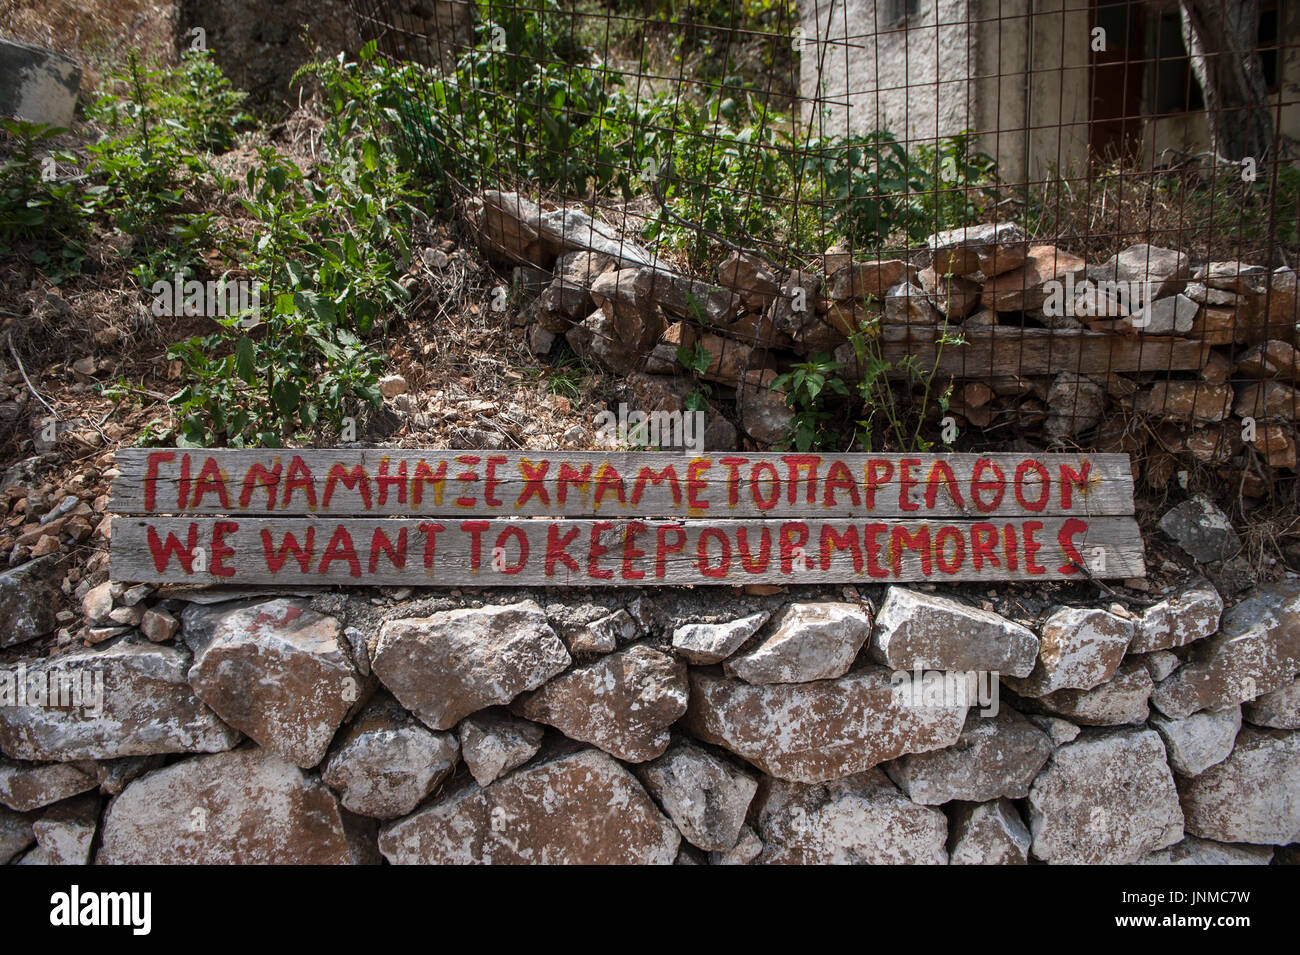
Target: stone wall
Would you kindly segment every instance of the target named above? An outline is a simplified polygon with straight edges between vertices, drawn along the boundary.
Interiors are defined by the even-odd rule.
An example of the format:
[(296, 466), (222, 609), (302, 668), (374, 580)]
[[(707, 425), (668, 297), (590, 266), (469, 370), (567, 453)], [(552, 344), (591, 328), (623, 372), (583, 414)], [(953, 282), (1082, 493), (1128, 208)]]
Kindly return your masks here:
[(84, 593), (81, 625), (118, 630), (92, 646), (86, 629), (52, 629), (29, 565), (0, 575), (0, 612), (11, 624), (0, 639), (0, 693), (76, 686), (82, 706), (32, 696), (0, 708), (0, 862), (19, 864), (188, 862), (419, 863), (454, 862), (809, 863), (1261, 863), (1294, 859), (1300, 814), (1300, 578), (1253, 587), (1228, 609), (1212, 584), (1193, 578), (1132, 608), (1079, 599), (1080, 592), (918, 587), (648, 589), (628, 592), (379, 590), (274, 595), (101, 584)]
[[(821, 271), (782, 269), (749, 253), (732, 253), (718, 266), (715, 283), (675, 274), (644, 249), (577, 209), (545, 209), (516, 194), (489, 191), (467, 203), (467, 221), (486, 255), (524, 267), (523, 306), (512, 314), (534, 352), (545, 356), (562, 335), (575, 353), (625, 379), (631, 404), (643, 411), (678, 410), (700, 381), (684, 372), (678, 349), (706, 350), (710, 362), (698, 373), (716, 400), (708, 450), (730, 450), (746, 439), (760, 448), (787, 440), (793, 413), (770, 387), (780, 373), (816, 354), (832, 355), (847, 379), (861, 378), (860, 361), (847, 336), (867, 323), (883, 357), (899, 373), (909, 355), (923, 367), (939, 363), (941, 382), (955, 381), (948, 409), (961, 435), (1014, 435), (1036, 447), (1081, 446), (1145, 457), (1149, 486), (1162, 487), (1177, 469), (1211, 467), (1250, 497), (1266, 495), (1267, 483), (1249, 461), (1286, 474), (1297, 468), (1296, 422), (1300, 417), (1297, 278), (1295, 270), (1234, 261), (1202, 262), (1179, 250), (1138, 243), (1103, 261), (1094, 263), (1046, 241), (1035, 242), (1014, 222), (958, 228), (929, 237), (923, 247), (872, 256), (833, 251), (823, 256)], [(740, 434), (718, 412), (736, 408)]]

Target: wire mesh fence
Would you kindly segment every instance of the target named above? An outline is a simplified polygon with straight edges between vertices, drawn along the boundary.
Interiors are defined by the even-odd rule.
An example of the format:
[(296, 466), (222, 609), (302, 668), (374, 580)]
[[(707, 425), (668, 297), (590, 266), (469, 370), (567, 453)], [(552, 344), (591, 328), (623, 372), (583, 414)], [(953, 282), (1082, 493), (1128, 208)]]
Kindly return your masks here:
[(1289, 2), (1082, 0), (734, 0), (689, 4), (540, 0), (412, 5), (394, 0), (353, 0), (369, 68), (413, 162), (443, 201), (460, 209), (483, 249), (539, 288), (515, 317), (538, 351), (570, 349), (625, 376), (653, 400), (735, 408), (741, 429), (754, 441), (834, 448), (1077, 446), (1132, 452), (1148, 483), (1225, 480), (1253, 495), (1293, 483), (1299, 409), (1295, 262), (1300, 249), (1300, 177), (1294, 138), (1300, 127), (1300, 4)]

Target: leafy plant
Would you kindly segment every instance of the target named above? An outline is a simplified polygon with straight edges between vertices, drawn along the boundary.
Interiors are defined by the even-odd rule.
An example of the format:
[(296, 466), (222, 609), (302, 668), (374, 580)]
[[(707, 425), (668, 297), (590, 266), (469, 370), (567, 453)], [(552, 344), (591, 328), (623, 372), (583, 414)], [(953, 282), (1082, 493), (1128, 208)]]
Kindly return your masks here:
[(835, 435), (830, 425), (834, 416), (826, 406), (829, 395), (847, 396), (850, 392), (843, 380), (836, 374), (844, 365), (833, 361), (830, 355), (822, 353), (814, 356), (808, 361), (794, 365), (790, 371), (776, 377), (770, 385), (770, 390), (785, 392), (788, 406), (795, 411), (789, 439), (796, 449), (801, 452), (830, 446), (834, 441)]
[(84, 252), (90, 208), (89, 198), (79, 183), (66, 175), (68, 168), (76, 168), (76, 156), (53, 145), (56, 138), (67, 131), (62, 128), (10, 119), (0, 119), (7, 156), (0, 163), (0, 254), (10, 252), (15, 242), (35, 243), (32, 254), (37, 264), (53, 271), (56, 277), (79, 271)]

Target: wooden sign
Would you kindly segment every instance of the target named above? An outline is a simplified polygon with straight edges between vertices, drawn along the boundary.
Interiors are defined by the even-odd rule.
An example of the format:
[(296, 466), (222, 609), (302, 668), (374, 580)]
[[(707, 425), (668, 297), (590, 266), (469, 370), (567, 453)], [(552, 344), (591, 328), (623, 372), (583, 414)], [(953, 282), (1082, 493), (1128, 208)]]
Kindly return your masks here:
[(130, 449), (119, 452), (113, 491), (112, 576), (123, 581), (294, 585), (327, 584), (639, 586), (661, 584), (823, 583), (916, 580), (1010, 580), (1143, 576), (1142, 541), (1133, 515), (1132, 482), (1127, 455), (932, 455), (425, 451), (377, 450), (279, 451)]

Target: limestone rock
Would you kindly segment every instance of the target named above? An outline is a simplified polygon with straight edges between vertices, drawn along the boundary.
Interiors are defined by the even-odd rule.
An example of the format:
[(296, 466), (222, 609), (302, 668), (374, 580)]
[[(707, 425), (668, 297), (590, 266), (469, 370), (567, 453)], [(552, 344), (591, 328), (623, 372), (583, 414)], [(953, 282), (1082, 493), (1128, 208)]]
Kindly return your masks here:
[(1101, 609), (1060, 607), (1055, 609), (1040, 628), (1038, 658), (1031, 673), (1026, 678), (1003, 677), (1007, 684), (1022, 696), (1041, 696), (1063, 689), (1092, 689), (1114, 676), (1133, 637), (1134, 625), (1131, 621)]
[(0, 627), (0, 648), (16, 645), (54, 631), (55, 626), (54, 609), (52, 593), (57, 581), (58, 556), (46, 556), (0, 573), (0, 620), (5, 621), (5, 626)]
[(1003, 797), (1022, 798), (1054, 749), (1050, 738), (1021, 715), (1003, 706), (995, 716), (985, 718), (975, 708), (969, 712), (962, 733), (950, 748), (903, 756), (885, 765), (887, 774), (911, 800), (921, 805), (939, 805), (953, 801), (985, 802)]
[(960, 804), (954, 809), (950, 823), (952, 849), (949, 862), (954, 865), (1027, 865), (1031, 836), (1013, 803), (1007, 798), (989, 802)]
[(501, 776), (531, 759), (540, 749), (544, 733), (543, 727), (525, 720), (514, 717), (503, 711), (485, 710), (463, 719), (458, 728), (462, 758), (479, 786), (486, 786)]
[(1300, 352), (1288, 342), (1279, 340), (1271, 340), (1248, 350), (1241, 355), (1237, 362), (1236, 371), (1239, 375), (1254, 379), (1282, 378), (1292, 380), (1300, 377)]
[(1200, 381), (1156, 381), (1138, 395), (1134, 403), (1135, 410), (1142, 413), (1201, 422), (1220, 422), (1227, 418), (1233, 407), (1233, 389), (1227, 384), (1218, 385)]
[(866, 665), (840, 678), (809, 683), (755, 686), (698, 670), (690, 671), (690, 704), (684, 724), (698, 738), (731, 751), (774, 777), (801, 782), (820, 782), (852, 775), (909, 752), (922, 752), (952, 745), (960, 735), (966, 713), (966, 706), (910, 706), (905, 695), (896, 692), (887, 669)]
[(747, 307), (758, 310), (765, 309), (779, 292), (779, 282), (768, 264), (754, 256), (738, 252), (731, 252), (718, 267), (719, 283), (725, 288), (736, 292)]
[(690, 843), (705, 851), (729, 851), (738, 844), (749, 806), (758, 788), (757, 782), (749, 775), (694, 743), (684, 740), (676, 742), (660, 757), (637, 768), (636, 775)]
[(100, 797), (96, 794), (87, 793), (62, 802), (46, 810), (32, 823), (32, 831), (37, 843), (37, 859), (27, 858), (24, 862), (48, 865), (85, 865), (89, 862), (93, 842), (99, 823)]
[(1075, 723), (1092, 726), (1111, 726), (1144, 723), (1149, 714), (1148, 701), (1153, 690), (1153, 682), (1148, 671), (1141, 661), (1135, 659), (1122, 664), (1113, 678), (1089, 690), (1064, 689), (1036, 698), (1026, 698), (1024, 702), (1034, 709), (1065, 718)]
[(672, 639), (674, 650), (691, 664), (706, 665), (720, 662), (727, 658), (766, 623), (770, 615), (768, 611), (761, 611), (742, 618), (718, 624), (700, 623), (690, 623), (679, 626), (674, 630)]
[(1142, 243), (1126, 248), (1095, 269), (1089, 270), (1089, 278), (1101, 281), (1138, 283), (1142, 301), (1161, 300), (1182, 290), (1185, 282), (1190, 276), (1190, 261), (1186, 253)]
[(1188, 835), (1181, 842), (1143, 857), (1137, 864), (1148, 865), (1268, 865), (1272, 860), (1274, 852), (1273, 847), (1225, 844)]
[(150, 773), (131, 783), (110, 805), (104, 819), (102, 843), (95, 860), (99, 864), (305, 864), (310, 865), (349, 864), (354, 861), (336, 799), (326, 786), (266, 749), (248, 748), (184, 760)]
[(959, 321), (970, 315), (979, 305), (981, 286), (976, 282), (956, 276), (946, 276), (928, 268), (920, 271), (918, 277), (921, 285), (935, 307), (952, 321)]
[(1166, 716), (1179, 719), (1206, 708), (1217, 708), (1248, 701), (1287, 684), (1300, 669), (1300, 580), (1288, 579), (1263, 585), (1223, 615), (1219, 634), (1196, 645), (1191, 659), (1156, 687), (1151, 702)]
[(1179, 544), (1193, 558), (1203, 563), (1226, 559), (1237, 553), (1241, 546), (1241, 541), (1226, 515), (1206, 497), (1197, 495), (1166, 512), (1159, 521), (1160, 529)]
[(337, 793), (343, 806), (351, 812), (374, 818), (389, 819), (409, 813), (452, 772), (457, 762), (459, 747), (455, 736), (430, 730), (389, 698), (368, 703), (332, 748), (321, 774), (321, 779)]
[(391, 864), (672, 864), (682, 838), (671, 822), (664, 817), (631, 773), (605, 753), (588, 748), (522, 768), (485, 787), (466, 786), (437, 799), (411, 815), (386, 825), (380, 833), (380, 850)]
[(1038, 652), (1038, 640), (1030, 630), (993, 612), (968, 606), (948, 598), (892, 586), (877, 617), (871, 647), (871, 658), (896, 670), (926, 669), (995, 671), (1025, 677), (1032, 671)]
[(643, 645), (636, 645), (586, 665), (575, 668), (516, 700), (511, 709), (517, 715), (556, 727), (568, 738), (593, 744), (626, 762), (642, 762), (662, 754), (669, 743), (668, 727), (685, 712), (687, 703), (686, 665), (663, 653)]
[(534, 689), (569, 666), (570, 656), (537, 604), (530, 600), (515, 604), (441, 611), (429, 617), (392, 620), (381, 626), (372, 657), (372, 670), (400, 703), (433, 729), (447, 730), (469, 714), (485, 707), (507, 703), (524, 691)]
[(940, 810), (913, 804), (877, 768), (818, 786), (764, 778), (755, 805), (758, 832), (764, 846), (758, 861), (765, 864), (946, 864), (947, 819)]
[(829, 296), (836, 301), (858, 300), (869, 296), (874, 299), (880, 300), (886, 291), (904, 280), (909, 270), (907, 264), (900, 260), (878, 260), (852, 263), (835, 271), (831, 276)]
[(752, 438), (765, 444), (775, 444), (788, 438), (795, 412), (787, 405), (785, 394), (771, 389), (778, 373), (771, 369), (750, 369), (744, 376), (743, 383), (738, 390), (738, 403), (742, 428)]
[(920, 287), (909, 282), (903, 282), (887, 290), (883, 300), (884, 309), (883, 316), (884, 323), (897, 326), (933, 326), (939, 322), (940, 314), (927, 293)]
[(1188, 586), (1166, 599), (1147, 608), (1138, 620), (1129, 653), (1142, 654), (1184, 646), (1212, 635), (1217, 631), (1223, 608), (1223, 600), (1215, 589), (1207, 582), (1202, 581)]
[(1146, 728), (1087, 734), (1057, 750), (1031, 788), (1028, 801), (1033, 856), (1046, 862), (1072, 864), (1131, 864), (1149, 853), (1180, 841), (1184, 834), (1178, 795), (1159, 735)]
[(1106, 389), (1090, 377), (1063, 371), (1055, 377), (1046, 395), (1046, 403), (1050, 413), (1045, 425), (1048, 435), (1058, 441), (1090, 430), (1101, 422), (1107, 405)]
[(160, 608), (149, 608), (143, 612), (140, 624), (140, 629), (147, 639), (156, 643), (163, 643), (172, 640), (180, 630), (180, 621), (170, 613)]
[(1199, 309), (1198, 304), (1181, 294), (1169, 297), (1156, 299), (1143, 307), (1127, 318), (1124, 324), (1145, 335), (1158, 336), (1185, 336), (1193, 329)]
[(709, 852), (709, 864), (716, 865), (748, 865), (760, 856), (763, 849), (763, 843), (754, 830), (746, 824), (741, 828), (741, 833), (735, 845), (730, 850)]
[(1300, 840), (1300, 733), (1245, 727), (1240, 730), (1234, 749), (1227, 759), (1195, 776), (1178, 780), (1188, 833), (1220, 842), (1284, 845)]
[(1174, 653), (1163, 650), (1158, 650), (1153, 652), (1139, 655), (1142, 662), (1154, 682), (1160, 682), (1181, 666), (1183, 661)]
[(1241, 707), (1234, 705), (1218, 710), (1200, 711), (1178, 721), (1155, 715), (1151, 717), (1150, 724), (1163, 738), (1170, 765), (1176, 772), (1184, 776), (1195, 776), (1226, 759), (1232, 750), (1241, 724)]
[(1029, 244), (1028, 237), (1017, 223), (1006, 222), (996, 224), (967, 226), (941, 232), (928, 238), (927, 245), (931, 255), (931, 266), (938, 274), (977, 275), (985, 278), (995, 276), (1020, 267), (1025, 260)]
[(1024, 311), (1041, 307), (1050, 292), (1048, 282), (1065, 282), (1068, 276), (1082, 276), (1086, 267), (1083, 259), (1050, 245), (1038, 245), (1030, 248), (1024, 263), (1013, 270), (1004, 272), (984, 284), (981, 301), (984, 306), (999, 312)]
[(34, 843), (32, 827), (34, 816), (30, 814), (21, 814), (0, 806), (0, 865), (5, 865)]
[(1245, 704), (1243, 710), (1245, 720), (1256, 726), (1292, 730), (1300, 729), (1300, 676)]
[(1064, 719), (1049, 715), (1029, 713), (1025, 714), (1027, 719), (1049, 736), (1053, 747), (1058, 747), (1072, 741), (1078, 737), (1081, 731), (1080, 727)]
[(316, 766), (323, 758), (337, 729), (360, 695), (360, 678), (338, 620), (312, 611), (306, 600), (282, 598), (240, 606), (192, 607), (185, 612), (183, 639), (195, 654), (188, 678), (197, 695), (227, 723), (301, 768)]
[(1192, 278), (1210, 287), (1235, 291), (1262, 294), (1267, 286), (1269, 275), (1268, 270), (1261, 266), (1235, 261), (1214, 261), (1196, 269), (1192, 274)]
[(1241, 418), (1252, 417), (1257, 419), (1276, 418), (1293, 421), (1300, 417), (1300, 390), (1280, 381), (1268, 380), (1254, 383), (1240, 388), (1232, 407), (1233, 413)]
[(0, 707), (0, 748), (11, 758), (36, 761), (65, 761), (186, 752), (216, 752), (229, 749), (242, 737), (197, 698), (186, 681), (191, 655), (177, 647), (120, 641), (104, 649), (75, 651), (58, 657), (26, 662), (28, 681), (80, 683), (83, 688), (102, 678), (102, 708), (83, 693), (83, 705), (57, 708), (52, 706)]
[(96, 788), (100, 785), (95, 777), (68, 763), (37, 763), (17, 762), (0, 758), (0, 803), (20, 812), (31, 811)]
[(799, 683), (838, 677), (847, 672), (871, 633), (871, 618), (855, 604), (827, 602), (823, 603), (797, 603), (786, 606), (774, 620), (769, 633), (756, 647), (743, 655), (731, 657), (724, 665), (724, 672), (752, 684)]

